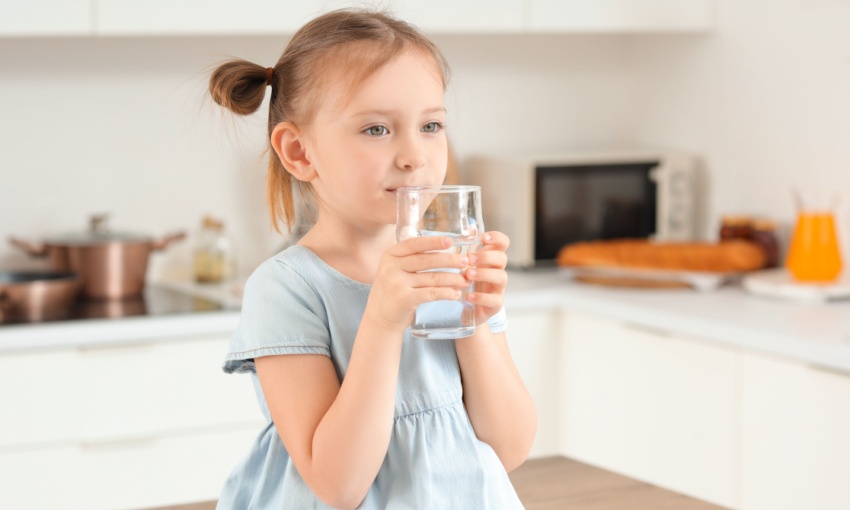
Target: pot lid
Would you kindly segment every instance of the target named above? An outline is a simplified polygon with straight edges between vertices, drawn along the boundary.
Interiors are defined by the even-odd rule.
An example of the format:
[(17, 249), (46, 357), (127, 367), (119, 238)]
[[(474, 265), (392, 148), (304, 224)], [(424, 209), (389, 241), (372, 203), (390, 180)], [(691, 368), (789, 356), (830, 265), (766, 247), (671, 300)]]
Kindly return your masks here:
[(126, 232), (115, 232), (108, 229), (108, 214), (95, 214), (90, 217), (90, 226), (88, 231), (65, 234), (51, 237), (45, 240), (51, 244), (74, 245), (89, 245), (104, 244), (116, 242), (121, 243), (144, 243), (151, 242), (151, 236), (141, 234)]

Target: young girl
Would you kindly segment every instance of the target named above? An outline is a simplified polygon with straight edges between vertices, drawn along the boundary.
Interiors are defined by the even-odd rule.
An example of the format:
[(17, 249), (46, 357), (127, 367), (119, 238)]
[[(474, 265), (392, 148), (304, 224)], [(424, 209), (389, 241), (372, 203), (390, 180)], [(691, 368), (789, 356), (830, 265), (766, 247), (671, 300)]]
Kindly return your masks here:
[[(522, 509), (507, 474), (525, 460), (536, 431), (536, 411), (507, 350), (503, 306), (507, 237), (497, 232), (485, 233), (483, 250), (468, 256), (433, 252), (451, 246), (445, 237), (424, 237), (395, 242), (396, 189), (405, 186), (442, 184), (447, 164), (444, 97), (447, 67), (437, 47), (412, 26), (384, 14), (344, 9), (323, 15), (298, 30), (273, 69), (236, 59), (219, 66), (211, 76), (210, 91), (216, 102), (241, 115), (259, 109), (267, 86), (271, 87), (268, 128), (272, 152), (268, 174), (268, 199), (273, 219), (290, 225), (295, 218), (293, 188), (315, 202), (318, 213), (315, 224), (297, 243), (262, 264), (246, 283), (241, 319), (226, 359), (225, 372), (251, 372), (267, 424), (247, 456), (226, 481), (218, 508), (247, 509), (361, 508), (366, 509)], [(473, 336), (455, 340), (423, 340), (410, 337), (408, 328), (417, 304), (455, 298), (474, 281), (477, 328)], [(435, 268), (459, 268), (460, 273), (422, 271)]]

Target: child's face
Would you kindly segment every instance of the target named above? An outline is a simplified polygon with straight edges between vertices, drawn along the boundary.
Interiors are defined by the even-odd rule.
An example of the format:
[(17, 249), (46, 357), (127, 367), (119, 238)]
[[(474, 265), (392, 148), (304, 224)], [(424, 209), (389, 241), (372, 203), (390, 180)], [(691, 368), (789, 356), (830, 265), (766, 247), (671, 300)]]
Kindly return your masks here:
[(442, 184), (447, 164), (447, 141), (443, 128), (445, 121), (444, 92), (440, 74), (433, 62), (415, 52), (407, 51), (385, 65), (362, 82), (354, 92), (347, 104), (335, 107), (333, 101), (327, 101), (320, 107), (309, 130), (307, 154), (318, 175), (312, 183), (322, 205), (322, 214), (329, 213), (358, 229), (394, 224), (396, 220), (396, 202), (395, 189), (404, 186)]

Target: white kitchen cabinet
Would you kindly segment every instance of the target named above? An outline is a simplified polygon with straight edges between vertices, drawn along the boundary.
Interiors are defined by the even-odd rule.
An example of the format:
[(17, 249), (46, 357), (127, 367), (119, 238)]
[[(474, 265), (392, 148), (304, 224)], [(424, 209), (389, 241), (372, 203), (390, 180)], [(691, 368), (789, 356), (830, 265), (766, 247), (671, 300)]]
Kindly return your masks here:
[(745, 353), (742, 368), (742, 397), (743, 403), (742, 452), (743, 510), (797, 510), (801, 509), (844, 510), (850, 508), (850, 405), (850, 374), (837, 373), (789, 360)]
[[(99, 0), (97, 12), (97, 34), (102, 35), (176, 35), (199, 34), (290, 34), (321, 12), (359, 4), (346, 0), (307, 0), (299, 2), (260, 0), (247, 0), (236, 2), (221, 0), (212, 2), (199, 0)], [(429, 32), (463, 32), (520, 31), (523, 27), (523, 0), (504, 0), (461, 2), (450, 0), (436, 0), (429, 2), (410, 0), (396, 0), (381, 4), (361, 3), (367, 7), (376, 6), (383, 7)]]
[(157, 506), (217, 498), (224, 477), (248, 451), (250, 441), (265, 425), (249, 376), (224, 374), (221, 369), (230, 336), (229, 332), (212, 335), (159, 338), (144, 342), (92, 347), (67, 347), (16, 352), (0, 355), (0, 408), (4, 410), (0, 430), (0, 508), (55, 508), (106, 509)]
[(714, 13), (714, 0), (527, 0), (530, 17), (528, 29), (533, 32), (675, 32), (706, 31), (712, 28)]
[(739, 361), (738, 352), (658, 331), (588, 315), (569, 312), (563, 315), (559, 369), (563, 379), (562, 417), (563, 453), (571, 457), (724, 506), (737, 508), (740, 498), (738, 445), (737, 441), (739, 416), (737, 388)]
[(387, 4), (396, 15), (430, 33), (445, 32), (475, 33), (482, 32), (521, 32), (524, 28), (524, 0), (480, 0), (472, 1), (442, 0), (433, 0), (426, 2), (419, 0), (396, 0)]
[(74, 35), (90, 35), (92, 31), (93, 6), (91, 0), (19, 0), (0, 2), (0, 36), (22, 36), (45, 35), (53, 36)]
[[(97, 11), (97, 35), (195, 35), (268, 34), (292, 33), (319, 10), (319, 2), (314, 0), (296, 1), (244, 0), (237, 2), (230, 0), (99, 0)], [(331, 6), (343, 2), (323, 2)]]
[(62, 509), (67, 510), (105, 510), (149, 508), (217, 499), (227, 475), (249, 451), (251, 443), (260, 430), (257, 426), (196, 432), (192, 434), (142, 438), (131, 440), (73, 445), (42, 449), (0, 452), (0, 508), (20, 510)]
[(529, 457), (539, 457), (559, 454), (560, 450), (559, 442), (561, 425), (559, 416), (560, 386), (558, 379), (558, 332), (559, 310), (543, 310), (521, 309), (516, 311), (508, 310), (509, 325), (506, 335), (513, 360), (525, 384), (535, 403), (538, 416), (538, 429)]

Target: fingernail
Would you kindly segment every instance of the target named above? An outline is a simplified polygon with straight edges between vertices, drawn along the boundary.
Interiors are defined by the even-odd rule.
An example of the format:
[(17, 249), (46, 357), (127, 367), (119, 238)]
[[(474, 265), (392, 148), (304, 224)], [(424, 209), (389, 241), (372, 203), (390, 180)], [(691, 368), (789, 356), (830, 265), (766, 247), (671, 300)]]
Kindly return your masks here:
[(492, 240), (492, 238), (491, 234), (487, 233), (484, 237), (484, 240), (488, 242)]
[(467, 276), (471, 278), (472, 276), (473, 278), (476, 274), (477, 273), (475, 269), (470, 269), (468, 270), (467, 271)]
[(469, 258), (465, 256), (464, 255), (461, 259), (461, 265), (464, 266), (468, 266), (469, 264)]
[(469, 301), (473, 301), (476, 299), (476, 295), (472, 293), (468, 293), (470, 294), (467, 294), (467, 300)]
[(478, 260), (477, 255), (473, 254), (472, 254), (470, 255), (469, 256), (469, 261), (471, 264), (475, 264), (477, 261)]

